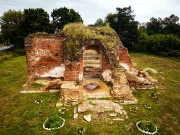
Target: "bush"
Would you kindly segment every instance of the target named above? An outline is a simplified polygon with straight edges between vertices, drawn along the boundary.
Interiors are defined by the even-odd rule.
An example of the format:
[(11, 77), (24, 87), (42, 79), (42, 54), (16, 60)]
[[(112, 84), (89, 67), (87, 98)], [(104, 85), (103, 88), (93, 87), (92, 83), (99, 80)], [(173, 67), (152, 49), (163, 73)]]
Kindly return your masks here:
[(145, 33), (141, 33), (139, 37), (139, 40), (137, 46), (136, 44), (137, 51), (144, 52), (153, 53), (151, 54), (156, 54), (164, 56), (179, 57), (180, 47), (180, 39), (176, 36), (171, 34), (167, 35), (158, 34), (152, 35), (148, 35)]

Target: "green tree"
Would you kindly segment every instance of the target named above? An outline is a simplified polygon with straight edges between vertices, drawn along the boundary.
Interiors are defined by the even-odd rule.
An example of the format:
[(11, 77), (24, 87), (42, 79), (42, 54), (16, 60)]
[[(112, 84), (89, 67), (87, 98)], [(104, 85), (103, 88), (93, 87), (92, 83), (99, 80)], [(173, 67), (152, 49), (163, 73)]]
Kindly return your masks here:
[(22, 25), (22, 23), (24, 19), (24, 15), (21, 11), (9, 10), (6, 12), (4, 12), (4, 13), (0, 18), (1, 32), (2, 36), (2, 40), (7, 43), (13, 44), (16, 48), (23, 48), (23, 39), (24, 37), (22, 35), (23, 31), (21, 27)]
[(104, 23), (102, 19), (100, 18), (98, 19), (97, 19), (94, 25), (97, 26), (104, 26)]
[(49, 24), (49, 16), (48, 14), (44, 9), (40, 8), (31, 8), (27, 9), (24, 9), (24, 16), (23, 27), (25, 36), (26, 36), (33, 33), (38, 32), (48, 32)]
[(138, 22), (134, 20), (135, 15), (131, 14), (134, 12), (131, 10), (131, 6), (127, 7), (121, 8), (116, 8), (117, 12), (116, 14), (108, 14), (106, 17), (106, 23), (109, 23), (112, 28), (117, 32), (121, 40), (126, 47), (128, 47), (128, 49), (133, 50), (135, 49), (135, 43), (137, 42), (138, 38)]
[(172, 34), (177, 35), (180, 39), (180, 25), (178, 24), (179, 18), (179, 17), (174, 15), (173, 13), (172, 15), (163, 19), (164, 28), (163, 31), (164, 34)]
[(177, 24), (179, 20), (179, 17), (174, 15), (173, 13), (171, 16), (170, 14), (170, 16), (163, 19), (163, 23), (164, 25)]
[(161, 18), (156, 19), (156, 18), (153, 17), (149, 20), (151, 21), (147, 23), (147, 28), (146, 29), (148, 34), (150, 35), (157, 34), (161, 33), (163, 29), (162, 20)]
[(62, 8), (56, 9), (55, 8), (51, 14), (51, 16), (53, 19), (52, 23), (53, 23), (55, 27), (54, 26), (54, 31), (56, 31), (63, 28), (64, 26), (64, 25), (75, 22), (83, 22), (82, 18), (81, 17), (77, 11), (76, 13), (74, 9), (69, 9), (65, 7)]

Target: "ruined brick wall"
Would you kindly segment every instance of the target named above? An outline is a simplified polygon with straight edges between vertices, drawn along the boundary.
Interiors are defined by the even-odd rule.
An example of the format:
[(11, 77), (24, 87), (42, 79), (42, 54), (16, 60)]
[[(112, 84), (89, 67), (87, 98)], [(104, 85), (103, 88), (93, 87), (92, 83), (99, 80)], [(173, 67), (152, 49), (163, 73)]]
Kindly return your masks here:
[(61, 76), (59, 71), (62, 70), (63, 70), (63, 66), (61, 65), (63, 61), (62, 50), (62, 44), (60, 35), (51, 35), (43, 33), (35, 33), (37, 34), (29, 35), (25, 40), (25, 45), (27, 61), (28, 73), (28, 77), (30, 82), (36, 78), (45, 77), (59, 77)]
[(82, 79), (83, 74), (81, 70), (82, 70), (81, 67), (81, 63), (79, 62), (67, 62), (66, 64), (65, 62), (65, 67), (66, 67), (64, 75), (64, 80), (67, 81), (80, 81), (81, 83)]
[[(25, 45), (27, 61), (28, 72), (28, 76), (29, 82), (32, 82), (34, 79), (48, 77), (59, 78), (63, 77), (65, 81), (80, 81), (80, 83), (83, 79), (83, 56), (80, 56), (79, 61), (70, 62), (64, 61), (63, 56), (63, 44), (61, 35), (52, 34), (54, 35), (52, 35), (44, 33), (34, 33), (36, 34), (29, 35), (25, 40)], [(108, 76), (113, 77), (112, 74), (114, 69), (113, 66), (113, 62), (114, 64), (118, 63), (123, 67), (131, 72), (132, 66), (131, 60), (129, 56), (128, 51), (126, 48), (117, 46), (116, 51), (112, 50), (108, 50), (97, 40), (87, 40), (86, 44), (83, 46), (85, 50), (88, 49), (92, 49), (98, 52), (98, 54), (102, 54), (102, 62), (101, 60), (102, 67), (102, 71), (101, 71), (104, 76)], [(117, 54), (113, 53), (115, 52), (119, 52)], [(83, 48), (81, 51), (82, 51), (83, 54)]]
[(120, 47), (119, 52), (119, 61), (120, 65), (126, 69), (126, 70), (131, 71), (132, 69), (132, 63), (130, 57), (128, 53), (128, 49), (123, 47)]

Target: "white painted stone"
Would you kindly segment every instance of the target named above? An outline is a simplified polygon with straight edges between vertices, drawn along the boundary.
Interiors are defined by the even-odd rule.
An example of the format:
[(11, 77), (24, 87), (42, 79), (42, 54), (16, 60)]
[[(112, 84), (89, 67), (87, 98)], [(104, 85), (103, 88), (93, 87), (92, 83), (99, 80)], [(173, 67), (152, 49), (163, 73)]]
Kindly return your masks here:
[(134, 100), (130, 101), (125, 101), (122, 103), (120, 103), (125, 105), (128, 104), (137, 104), (138, 102), (139, 101), (135, 98)]
[(60, 107), (64, 105), (62, 104), (64, 103), (58, 102), (56, 103), (56, 107)]
[(109, 116), (112, 117), (116, 117), (117, 115), (117, 113), (110, 113)]
[(51, 93), (55, 93), (60, 91), (58, 90), (52, 90), (54, 89), (48, 91)]
[(78, 112), (77, 109), (77, 107), (74, 107), (74, 114)]
[(20, 93), (43, 93), (47, 91), (37, 90), (22, 90), (24, 91), (20, 91)]
[(91, 114), (87, 114), (89, 115), (84, 115), (83, 119), (84, 117), (84, 121), (85, 119), (87, 122), (91, 122), (92, 118), (91, 119)]
[(78, 117), (78, 113), (76, 113), (73, 115), (74, 119), (77, 119)]
[(112, 120), (117, 121), (124, 121), (124, 119), (120, 118), (115, 118)]
[(52, 69), (48, 72), (43, 74), (43, 75), (40, 76), (43, 77), (58, 77), (56, 78), (60, 77), (64, 77), (65, 65), (61, 64), (61, 66), (57, 67), (56, 67)]

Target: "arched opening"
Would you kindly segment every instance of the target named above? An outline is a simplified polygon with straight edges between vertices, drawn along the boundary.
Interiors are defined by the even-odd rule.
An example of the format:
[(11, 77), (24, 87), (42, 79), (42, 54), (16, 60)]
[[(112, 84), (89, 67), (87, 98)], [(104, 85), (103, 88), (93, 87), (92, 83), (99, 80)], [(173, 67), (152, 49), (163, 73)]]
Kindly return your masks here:
[(88, 49), (84, 51), (83, 54), (83, 77), (86, 79), (99, 79), (101, 78), (102, 66), (102, 53), (95, 51), (97, 50), (92, 49)]

